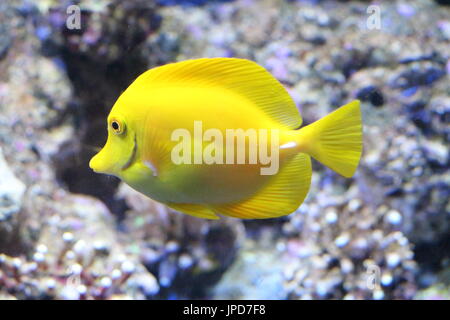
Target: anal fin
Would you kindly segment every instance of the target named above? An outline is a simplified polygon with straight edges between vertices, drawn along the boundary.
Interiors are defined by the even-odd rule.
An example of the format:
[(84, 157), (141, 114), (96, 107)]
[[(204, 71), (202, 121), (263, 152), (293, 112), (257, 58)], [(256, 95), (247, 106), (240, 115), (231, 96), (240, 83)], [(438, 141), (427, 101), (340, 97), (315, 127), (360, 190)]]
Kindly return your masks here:
[(250, 198), (237, 203), (216, 205), (209, 206), (217, 213), (228, 216), (244, 219), (258, 219), (273, 218), (287, 215), (295, 211), (304, 200), (309, 190), (312, 170), (310, 157), (307, 154), (299, 153), (286, 163), (283, 166), (278, 174), (272, 177), (265, 187)]
[(207, 219), (213, 219), (215, 220), (220, 218), (210, 209), (202, 205), (198, 204), (190, 204), (170, 203), (166, 203), (167, 206), (175, 210), (195, 217)]

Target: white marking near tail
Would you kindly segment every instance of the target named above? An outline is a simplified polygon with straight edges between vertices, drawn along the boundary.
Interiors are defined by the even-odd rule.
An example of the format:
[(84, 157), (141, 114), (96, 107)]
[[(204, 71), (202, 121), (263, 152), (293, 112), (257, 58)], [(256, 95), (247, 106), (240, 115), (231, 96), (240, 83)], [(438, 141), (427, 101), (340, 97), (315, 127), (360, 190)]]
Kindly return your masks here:
[(289, 142), (287, 143), (286, 143), (280, 146), (280, 150), (281, 149), (293, 148), (297, 146), (298, 145), (294, 142)]

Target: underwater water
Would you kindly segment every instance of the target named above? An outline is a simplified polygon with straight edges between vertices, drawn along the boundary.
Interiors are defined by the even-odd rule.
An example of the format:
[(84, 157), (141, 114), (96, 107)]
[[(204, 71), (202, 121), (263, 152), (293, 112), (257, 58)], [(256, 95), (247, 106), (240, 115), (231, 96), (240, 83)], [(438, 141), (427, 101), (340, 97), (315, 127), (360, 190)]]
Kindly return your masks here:
[[(450, 6), (448, 1), (415, 0), (375, 1), (301, 0), (174, 1), (120, 0), (79, 1), (51, 0), (0, 0), (0, 207), (0, 299), (450, 299), (450, 80)], [(268, 69), (290, 93), (307, 125), (356, 98), (361, 101), (364, 137), (362, 158), (354, 176), (347, 180), (314, 160), (310, 190), (304, 203), (292, 214), (275, 219), (248, 220), (226, 217), (212, 221), (182, 214), (139, 193), (117, 178), (92, 172), (88, 162), (107, 141), (106, 119), (117, 98), (141, 72), (167, 63), (205, 57), (236, 57), (249, 59)]]

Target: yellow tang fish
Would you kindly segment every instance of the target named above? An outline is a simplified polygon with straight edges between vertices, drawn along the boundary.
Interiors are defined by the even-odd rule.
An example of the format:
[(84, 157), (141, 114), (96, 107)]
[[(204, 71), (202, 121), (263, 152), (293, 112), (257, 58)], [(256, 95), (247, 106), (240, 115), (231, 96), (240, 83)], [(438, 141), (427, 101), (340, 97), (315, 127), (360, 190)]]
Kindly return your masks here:
[(249, 60), (233, 58), (204, 58), (169, 64), (149, 70), (138, 77), (117, 100), (107, 119), (108, 139), (102, 150), (90, 160), (90, 166), (95, 172), (115, 175), (140, 192), (178, 211), (201, 218), (217, 219), (222, 215), (246, 219), (257, 219), (278, 217), (292, 213), (300, 206), (308, 192), (312, 173), (310, 155), (344, 177), (351, 177), (357, 168), (362, 150), (362, 126), (359, 100), (355, 100), (317, 121), (301, 129), (302, 119), (291, 97), (280, 83), (264, 68)]

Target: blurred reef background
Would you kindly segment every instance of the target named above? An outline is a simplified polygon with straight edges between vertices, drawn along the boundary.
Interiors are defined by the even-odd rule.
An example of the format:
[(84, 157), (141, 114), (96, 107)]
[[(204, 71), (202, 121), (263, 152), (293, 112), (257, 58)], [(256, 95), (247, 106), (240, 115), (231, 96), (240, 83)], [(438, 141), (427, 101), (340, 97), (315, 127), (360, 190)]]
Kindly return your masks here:
[[(450, 299), (450, 175), (449, 168), (450, 114), (450, 7), (448, 1), (416, 0), (381, 1), (283, 0), (198, 1), (103, 0), (57, 1), (8, 0), (0, 2), (0, 299), (226, 299)], [(189, 58), (231, 56), (251, 59), (266, 67), (285, 85), (308, 124), (355, 98), (361, 99), (364, 119), (364, 154), (355, 178), (344, 179), (315, 162), (310, 193), (304, 204), (292, 215), (272, 220), (248, 221), (226, 218), (214, 222), (181, 215), (137, 193), (117, 179), (93, 173), (88, 166), (89, 160), (106, 139), (106, 115), (122, 91), (142, 72), (155, 66)], [(69, 30), (66, 25), (70, 4), (81, 8), (81, 29)], [(368, 30), (369, 5), (380, 7), (381, 29)]]

